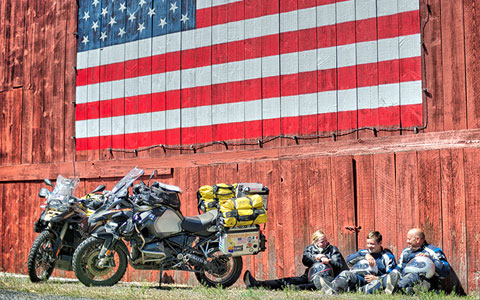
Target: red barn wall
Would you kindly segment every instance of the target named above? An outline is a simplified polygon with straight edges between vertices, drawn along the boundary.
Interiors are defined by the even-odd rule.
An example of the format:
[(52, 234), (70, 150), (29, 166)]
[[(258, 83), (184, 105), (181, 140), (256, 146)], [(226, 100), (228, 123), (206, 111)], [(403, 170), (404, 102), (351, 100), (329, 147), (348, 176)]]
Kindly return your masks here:
[[(26, 258), (35, 235), (31, 227), (40, 213), (41, 200), (36, 196), (44, 177), (55, 178), (59, 173), (82, 178), (81, 194), (104, 182), (110, 187), (132, 167), (138, 165), (148, 170), (161, 169), (160, 180), (181, 186), (185, 191), (182, 197), (182, 210), (185, 215), (194, 215), (196, 211), (196, 189), (201, 185), (219, 182), (258, 181), (270, 186), (269, 219), (266, 229), (268, 242), (267, 252), (245, 259), (246, 267), (262, 279), (301, 274), (303, 270), (299, 257), (312, 232), (318, 228), (323, 229), (346, 255), (362, 246), (367, 232), (372, 229), (380, 230), (385, 236), (385, 245), (398, 254), (404, 246), (405, 234), (413, 225), (425, 228), (429, 241), (443, 248), (465, 288), (477, 290), (480, 271), (478, 230), (480, 221), (480, 146), (480, 63), (477, 58), (480, 47), (478, 26), (480, 19), (478, 3), (473, 0), (454, 1), (444, 0), (420, 0), (421, 22), (424, 26), (423, 38), (424, 96), (426, 128), (416, 135), (400, 131), (375, 133), (364, 131), (333, 140), (289, 141), (285, 140), (264, 144), (263, 148), (248, 146), (226, 149), (222, 146), (208, 148), (201, 153), (156, 149), (135, 153), (101, 151), (75, 152), (74, 131), (75, 70), (77, 6), (75, 1), (18, 0), (0, 2), (0, 155), (0, 271), (26, 273)], [(126, 280), (156, 280), (159, 273), (129, 270)], [(172, 276), (178, 281), (195, 282), (187, 274), (179, 273)], [(362, 226), (358, 236), (344, 227)], [(73, 273), (56, 271), (58, 275), (72, 277)]]

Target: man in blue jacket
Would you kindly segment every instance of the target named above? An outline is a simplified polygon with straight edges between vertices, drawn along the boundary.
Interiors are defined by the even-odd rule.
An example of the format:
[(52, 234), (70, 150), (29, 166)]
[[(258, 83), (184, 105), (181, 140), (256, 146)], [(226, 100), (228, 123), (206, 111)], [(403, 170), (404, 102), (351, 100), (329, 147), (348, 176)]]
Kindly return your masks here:
[[(400, 255), (399, 262), (395, 270), (390, 273), (382, 282), (387, 294), (391, 294), (396, 291), (413, 292), (413, 287), (418, 284), (423, 286), (428, 289), (437, 289), (441, 287), (441, 279), (447, 277), (450, 271), (450, 266), (446, 259), (445, 255), (441, 249), (437, 247), (427, 243), (424, 232), (418, 228), (413, 228), (407, 234), (407, 243), (409, 247), (405, 248)], [(431, 278), (426, 278), (424, 273), (406, 273), (405, 268), (410, 261), (417, 256), (424, 256), (430, 258), (433, 262), (435, 266), (435, 275)]]
[(317, 287), (327, 294), (335, 294), (343, 292), (352, 291), (359, 289), (365, 292), (370, 292), (364, 288), (368, 283), (376, 281), (382, 276), (391, 272), (396, 266), (395, 256), (389, 250), (382, 247), (382, 235), (377, 231), (371, 231), (367, 236), (367, 248), (356, 252), (347, 257), (347, 263), (351, 268), (351, 270), (341, 272), (331, 283), (319, 278), (315, 281)]

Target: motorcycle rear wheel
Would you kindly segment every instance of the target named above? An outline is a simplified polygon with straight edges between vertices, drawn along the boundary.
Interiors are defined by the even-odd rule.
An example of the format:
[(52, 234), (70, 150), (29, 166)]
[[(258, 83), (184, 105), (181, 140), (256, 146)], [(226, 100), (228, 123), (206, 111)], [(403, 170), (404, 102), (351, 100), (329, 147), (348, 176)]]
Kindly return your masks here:
[(27, 265), (27, 268), (30, 280), (34, 283), (45, 281), (47, 281), (53, 272), (55, 266), (56, 260), (54, 257), (53, 249), (55, 242), (55, 238), (54, 234), (48, 231), (42, 231), (37, 237), (34, 242), (29, 253)]
[(102, 267), (98, 266), (99, 256), (104, 240), (98, 239), (94, 237), (90, 237), (81, 243), (75, 251), (73, 258), (73, 269), (80, 282), (87, 286), (111, 286), (117, 283), (123, 276), (125, 274), (128, 262), (126, 254), (117, 245), (111, 252), (115, 263), (115, 267)]
[(238, 279), (240, 277), (243, 266), (243, 261), (241, 256), (234, 257), (230, 257), (226, 256), (218, 249), (208, 260), (214, 267), (212, 270), (208, 271), (202, 268), (201, 272), (196, 272), (195, 275), (198, 281), (203, 285), (209, 287), (221, 287), (226, 288), (234, 284)]

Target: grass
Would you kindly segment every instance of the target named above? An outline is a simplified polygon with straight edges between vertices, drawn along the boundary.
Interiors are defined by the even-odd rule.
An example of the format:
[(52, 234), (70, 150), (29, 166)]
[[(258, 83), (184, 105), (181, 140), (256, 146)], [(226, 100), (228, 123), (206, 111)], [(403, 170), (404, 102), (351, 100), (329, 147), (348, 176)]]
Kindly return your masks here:
[(250, 299), (254, 300), (285, 299), (346, 299), (350, 300), (357, 299), (373, 300), (386, 299), (398, 300), (403, 299), (435, 300), (446, 299), (480, 299), (479, 296), (458, 297), (456, 296), (439, 294), (431, 292), (419, 292), (415, 296), (395, 295), (388, 296), (383, 294), (375, 295), (366, 295), (355, 293), (343, 294), (339, 296), (326, 296), (322, 295), (317, 291), (296, 291), (289, 289), (281, 291), (269, 291), (261, 289), (249, 290), (240, 287), (227, 289), (215, 288), (207, 288), (200, 286), (162, 285), (162, 289), (158, 289), (156, 284), (151, 282), (137, 283), (120, 283), (112, 287), (86, 287), (77, 281), (65, 281), (57, 279), (52, 279), (45, 283), (32, 284), (26, 277), (14, 277), (10, 275), (0, 275), (0, 290), (6, 290), (46, 295), (92, 298), (92, 299), (139, 300), (155, 299), (176, 300), (188, 299), (189, 300), (235, 300)]

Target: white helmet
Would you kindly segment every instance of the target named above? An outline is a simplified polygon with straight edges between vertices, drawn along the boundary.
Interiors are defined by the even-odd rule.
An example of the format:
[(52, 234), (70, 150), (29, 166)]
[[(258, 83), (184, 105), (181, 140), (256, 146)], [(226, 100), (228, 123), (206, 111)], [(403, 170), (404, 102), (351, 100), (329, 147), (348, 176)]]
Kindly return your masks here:
[(324, 277), (329, 276), (333, 278), (334, 276), (333, 270), (330, 264), (326, 264), (319, 262), (315, 262), (309, 270), (308, 274), (308, 278), (309, 282), (313, 282), (314, 278), (318, 276)]
[(367, 259), (363, 259), (355, 263), (351, 269), (352, 272), (359, 275), (363, 276), (368, 275), (375, 275), (379, 272), (378, 271), (377, 265), (376, 265), (372, 267), (369, 264)]
[(405, 274), (412, 273), (416, 273), (422, 275), (426, 278), (428, 279), (432, 277), (435, 273), (435, 265), (431, 259), (427, 257), (423, 256), (415, 256), (414, 258), (409, 261), (404, 270)]

